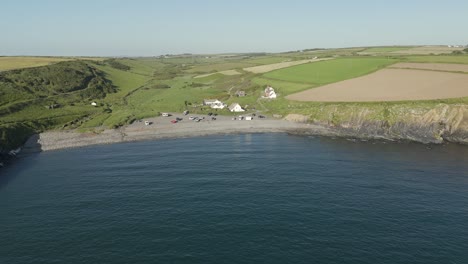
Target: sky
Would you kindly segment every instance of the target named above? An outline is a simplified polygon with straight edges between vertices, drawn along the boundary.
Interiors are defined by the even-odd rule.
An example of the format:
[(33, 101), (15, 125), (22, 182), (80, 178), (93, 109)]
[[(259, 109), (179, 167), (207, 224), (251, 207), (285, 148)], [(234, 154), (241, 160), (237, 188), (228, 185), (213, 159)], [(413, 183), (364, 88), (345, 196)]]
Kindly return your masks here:
[(0, 0), (0, 55), (77, 56), (156, 56), (166, 54), (192, 53), (197, 54), (253, 52), (279, 52), (313, 48), (332, 48), (393, 45), (468, 45), (468, 0), (356, 0), (352, 1), (338, 0), (315, 1), (311, 0), (240, 0), (232, 1), (216, 0), (134, 0), (130, 1), (110, 0)]

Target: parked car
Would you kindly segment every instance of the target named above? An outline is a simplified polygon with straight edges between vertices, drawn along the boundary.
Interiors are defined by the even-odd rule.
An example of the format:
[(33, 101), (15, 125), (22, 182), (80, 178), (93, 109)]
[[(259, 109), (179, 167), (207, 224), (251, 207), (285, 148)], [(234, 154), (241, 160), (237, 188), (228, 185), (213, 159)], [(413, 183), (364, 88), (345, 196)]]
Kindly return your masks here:
[(171, 123), (175, 123), (174, 124), (178, 122), (177, 120), (171, 120)]
[(261, 115), (257, 116), (260, 118), (267, 118), (265, 116)]
[(168, 113), (167, 113), (162, 113), (160, 114), (164, 117), (168, 117), (172, 115)]
[(145, 125), (147, 125), (147, 126), (152, 124), (153, 123), (149, 121), (145, 121)]
[(212, 117), (211, 120), (216, 120), (216, 117)]
[(191, 117), (190, 115), (189, 120), (193, 120), (197, 117), (192, 116)]
[(187, 111), (186, 109), (183, 113), (184, 115), (188, 115), (189, 113), (188, 109)]
[(176, 120), (178, 121), (182, 121), (183, 119), (179, 117), (177, 117)]

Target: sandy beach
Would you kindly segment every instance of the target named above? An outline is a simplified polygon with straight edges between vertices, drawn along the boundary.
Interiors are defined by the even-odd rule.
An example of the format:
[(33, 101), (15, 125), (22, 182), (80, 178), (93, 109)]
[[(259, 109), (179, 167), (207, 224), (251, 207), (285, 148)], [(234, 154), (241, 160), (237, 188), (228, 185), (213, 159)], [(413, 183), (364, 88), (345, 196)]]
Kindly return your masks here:
[[(303, 131), (315, 131), (320, 134), (325, 133), (326, 128), (310, 124), (269, 118), (261, 119), (255, 116), (253, 120), (232, 120), (233, 117), (227, 116), (216, 116), (216, 120), (212, 120), (208, 115), (195, 115), (203, 119), (199, 123), (189, 119), (189, 117), (194, 115), (173, 114), (169, 117), (160, 117), (150, 118), (134, 122), (133, 124), (117, 129), (103, 129), (98, 132), (88, 132), (82, 133), (75, 130), (64, 130), (43, 132), (30, 138), (23, 148), (23, 152), (29, 153), (33, 152), (54, 150), (104, 144), (168, 138), (180, 138), (222, 134), (253, 133), (295, 133)], [(183, 119), (177, 123), (170, 123), (174, 120), (178, 117)], [(151, 125), (145, 125), (145, 121), (151, 122)]]

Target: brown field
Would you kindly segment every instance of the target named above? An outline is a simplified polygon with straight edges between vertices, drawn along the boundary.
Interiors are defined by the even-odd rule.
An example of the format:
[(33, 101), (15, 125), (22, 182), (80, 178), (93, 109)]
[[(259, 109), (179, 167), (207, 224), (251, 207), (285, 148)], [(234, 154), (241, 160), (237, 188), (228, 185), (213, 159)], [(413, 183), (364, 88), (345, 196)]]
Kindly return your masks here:
[(399, 69), (384, 69), (372, 74), (312, 89), (287, 96), (286, 99), (301, 101), (340, 102), (355, 102), (388, 101), (425, 100), (456, 98), (468, 96), (468, 75), (455, 73)]
[(419, 47), (411, 48), (410, 49), (398, 51), (391, 52), (391, 53), (398, 54), (419, 55), (425, 55), (436, 54), (434, 55), (443, 54), (448, 54), (453, 52), (454, 51), (460, 51), (464, 49), (465, 48), (457, 48), (445, 46), (423, 46)]
[(77, 59), (90, 60), (104, 60), (101, 58), (97, 58), (75, 57), (77, 58), (69, 57), (0, 57), (0, 71), (4, 71), (9, 70), (26, 68), (43, 66), (64, 61), (77, 60)]
[(468, 73), (468, 65), (458, 64), (453, 64), (433, 63), (399, 63), (392, 65), (390, 68), (414, 69), (430, 70), (439, 71), (460, 72), (464, 72)]
[(251, 67), (245, 68), (243, 70), (254, 73), (264, 73), (280, 69), (298, 65), (307, 63), (312, 62), (316, 62), (325, 60), (329, 60), (331, 58), (326, 58), (322, 59), (313, 59), (294, 61), (284, 62), (265, 65)]

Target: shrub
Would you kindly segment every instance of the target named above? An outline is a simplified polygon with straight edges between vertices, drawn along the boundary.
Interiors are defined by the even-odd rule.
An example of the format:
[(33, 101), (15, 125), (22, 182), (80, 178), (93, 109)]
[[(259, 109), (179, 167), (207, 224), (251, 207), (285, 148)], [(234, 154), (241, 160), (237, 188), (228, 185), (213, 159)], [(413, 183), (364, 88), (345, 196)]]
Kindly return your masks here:
[(110, 60), (105, 61), (113, 68), (125, 71), (129, 71), (131, 68), (130, 66), (123, 64), (119, 62), (114, 59), (110, 59)]

